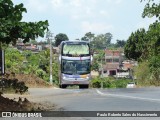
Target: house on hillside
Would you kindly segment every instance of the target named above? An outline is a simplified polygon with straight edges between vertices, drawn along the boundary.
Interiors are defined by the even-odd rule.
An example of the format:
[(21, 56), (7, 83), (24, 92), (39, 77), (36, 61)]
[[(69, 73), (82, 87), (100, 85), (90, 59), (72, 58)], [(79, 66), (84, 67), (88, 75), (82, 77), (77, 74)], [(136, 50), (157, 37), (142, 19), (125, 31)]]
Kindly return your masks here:
[(120, 68), (117, 73), (117, 77), (120, 78), (129, 78), (133, 79), (133, 68), (138, 65), (137, 61), (128, 60), (124, 60), (122, 63), (121, 67)]
[(124, 59), (124, 57), (122, 53), (124, 52), (120, 50), (111, 50), (105, 49), (105, 54), (104, 58), (105, 64), (103, 66), (103, 76), (105, 77), (112, 76), (116, 76), (118, 71), (119, 67)]
[(22, 42), (17, 42), (16, 47), (19, 51), (28, 50), (32, 51), (33, 53), (37, 53), (42, 50), (42, 46), (38, 45), (30, 44), (25, 44)]
[(133, 68), (136, 64), (136, 62), (127, 60), (124, 60), (124, 55), (123, 50), (110, 50), (106, 49), (105, 52), (104, 61), (105, 65), (104, 63), (103, 66), (100, 70), (101, 75), (103, 75), (103, 77), (114, 76), (112, 77), (121, 78), (131, 78), (132, 74), (132, 70)]

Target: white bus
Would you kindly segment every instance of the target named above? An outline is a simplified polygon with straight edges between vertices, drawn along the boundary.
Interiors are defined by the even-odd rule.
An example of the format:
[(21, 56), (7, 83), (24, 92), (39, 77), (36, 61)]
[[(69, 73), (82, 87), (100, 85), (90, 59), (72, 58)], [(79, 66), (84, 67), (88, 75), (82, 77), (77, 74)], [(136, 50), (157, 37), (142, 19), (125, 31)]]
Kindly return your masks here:
[(91, 68), (92, 56), (90, 51), (90, 47), (88, 42), (80, 41), (62, 41), (60, 45), (60, 50), (59, 59), (60, 65), (59, 82), (60, 88), (65, 88), (69, 85), (79, 85), (79, 88), (87, 88), (89, 87), (89, 83), (91, 79)]

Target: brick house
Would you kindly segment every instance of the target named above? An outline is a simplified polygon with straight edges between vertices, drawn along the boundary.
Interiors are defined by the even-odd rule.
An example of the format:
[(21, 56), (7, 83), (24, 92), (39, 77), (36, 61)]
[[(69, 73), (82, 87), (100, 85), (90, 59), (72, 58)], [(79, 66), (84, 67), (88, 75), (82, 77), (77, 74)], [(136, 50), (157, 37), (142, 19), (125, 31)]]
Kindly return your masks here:
[(104, 77), (111, 76), (116, 76), (119, 69), (120, 69), (119, 67), (121, 64), (124, 58), (123, 51), (121, 50), (111, 50), (105, 49), (105, 58), (104, 56), (105, 60), (104, 58), (105, 64), (103, 66), (103, 75)]
[(135, 61), (129, 60), (125, 60), (124, 58), (124, 54), (122, 49), (117, 50), (113, 50), (105, 49), (105, 53), (104, 60), (103, 58), (104, 63), (102, 67), (102, 68), (99, 69), (99, 75), (102, 75), (104, 77), (112, 76), (118, 78), (133, 78), (133, 72), (132, 74), (133, 70), (132, 72), (134, 66), (137, 66), (137, 62)]

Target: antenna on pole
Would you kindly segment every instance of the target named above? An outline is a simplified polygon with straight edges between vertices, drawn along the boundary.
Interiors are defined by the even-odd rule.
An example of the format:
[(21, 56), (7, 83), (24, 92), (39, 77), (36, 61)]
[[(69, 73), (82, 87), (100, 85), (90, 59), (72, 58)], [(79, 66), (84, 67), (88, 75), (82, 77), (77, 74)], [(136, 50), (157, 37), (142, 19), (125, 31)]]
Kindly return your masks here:
[(51, 86), (53, 83), (52, 70), (52, 53), (53, 55), (52, 49), (53, 49), (52, 45), (52, 41), (53, 33), (49, 32), (51, 31), (49, 30), (46, 35), (46, 37), (48, 41), (50, 44), (50, 82)]

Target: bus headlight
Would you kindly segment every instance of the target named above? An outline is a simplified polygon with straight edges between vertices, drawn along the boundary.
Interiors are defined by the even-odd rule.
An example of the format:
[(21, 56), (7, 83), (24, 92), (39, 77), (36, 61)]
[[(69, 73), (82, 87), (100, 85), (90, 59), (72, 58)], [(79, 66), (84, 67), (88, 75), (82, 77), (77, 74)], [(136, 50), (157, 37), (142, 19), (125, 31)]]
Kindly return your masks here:
[(84, 79), (90, 79), (90, 75), (81, 75), (80, 77)]
[(66, 79), (66, 76), (64, 75), (63, 74), (62, 79)]

